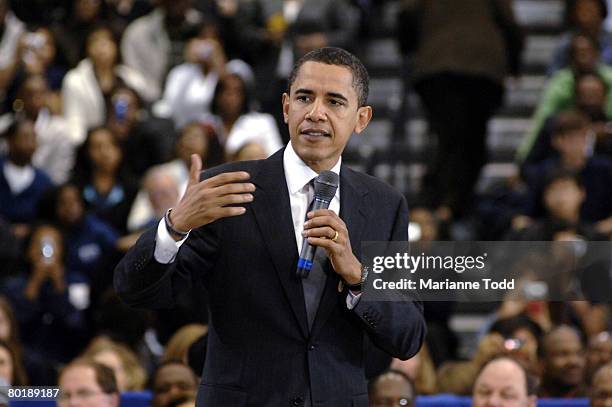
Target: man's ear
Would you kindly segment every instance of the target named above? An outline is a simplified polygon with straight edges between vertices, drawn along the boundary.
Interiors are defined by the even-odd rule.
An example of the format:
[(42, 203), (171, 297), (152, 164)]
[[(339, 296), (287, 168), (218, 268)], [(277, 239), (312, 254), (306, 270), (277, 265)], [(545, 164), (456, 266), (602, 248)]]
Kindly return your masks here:
[(289, 96), (287, 93), (283, 93), (282, 98), (282, 106), (284, 121), (286, 125), (288, 122), (289, 101)]
[(362, 132), (367, 126), (371, 120), (373, 112), (371, 106), (363, 106), (358, 109), (358, 116), (356, 125), (354, 131), (354, 133), (358, 134)]

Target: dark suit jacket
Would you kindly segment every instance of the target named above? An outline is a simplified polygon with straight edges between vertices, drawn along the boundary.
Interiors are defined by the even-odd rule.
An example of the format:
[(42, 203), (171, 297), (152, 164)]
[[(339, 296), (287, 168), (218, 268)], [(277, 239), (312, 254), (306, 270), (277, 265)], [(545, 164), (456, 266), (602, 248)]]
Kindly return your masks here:
[[(360, 301), (352, 311), (346, 307), (346, 291), (338, 292), (339, 278), (327, 263), (327, 281), (313, 326), (309, 332), (301, 282), (295, 275), (298, 256), (283, 165), (283, 149), (266, 160), (228, 164), (205, 172), (204, 178), (223, 172), (242, 170), (249, 172), (257, 189), (245, 215), (220, 220), (192, 231), (172, 265), (160, 265), (153, 258), (156, 229), (147, 231), (116, 268), (115, 285), (121, 298), (130, 305), (141, 307), (170, 307), (178, 296), (186, 295), (193, 286), (208, 288), (210, 298), (210, 319), (207, 355), (198, 398), (198, 406), (302, 406), (310, 388), (314, 406), (368, 406), (364, 367), (366, 336), (378, 346), (396, 357), (409, 358), (419, 350), (425, 333), (425, 328), (420, 304), (411, 302), (397, 303)], [(404, 198), (384, 183), (343, 166), (340, 174), (341, 202), (340, 215), (347, 225), (354, 253), (359, 258), (361, 240), (407, 240), (407, 207)]]

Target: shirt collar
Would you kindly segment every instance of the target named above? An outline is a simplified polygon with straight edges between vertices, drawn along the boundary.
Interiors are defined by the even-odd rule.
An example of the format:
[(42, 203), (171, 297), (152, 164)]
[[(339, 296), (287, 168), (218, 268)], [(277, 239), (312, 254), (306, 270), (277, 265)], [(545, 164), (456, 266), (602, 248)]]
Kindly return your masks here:
[[(292, 143), (290, 141), (284, 151), (283, 162), (284, 170), (288, 189), (290, 194), (293, 194), (299, 191), (312, 179), (319, 175), (307, 165), (296, 153), (292, 147)], [(339, 175), (341, 166), (342, 158), (341, 156), (331, 170), (333, 172)]]

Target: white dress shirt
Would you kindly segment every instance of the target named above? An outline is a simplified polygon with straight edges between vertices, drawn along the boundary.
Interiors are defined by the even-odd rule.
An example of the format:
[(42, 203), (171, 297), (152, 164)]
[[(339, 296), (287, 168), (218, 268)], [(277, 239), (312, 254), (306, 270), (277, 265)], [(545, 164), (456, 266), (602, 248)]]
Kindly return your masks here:
[[(314, 194), (309, 185), (310, 181), (319, 175), (305, 164), (297, 155), (289, 142), (284, 152), (283, 161), (285, 176), (289, 193), (292, 218), (298, 253), (301, 249), (303, 240), (302, 233), (307, 210)], [(179, 241), (175, 241), (166, 230), (164, 218), (158, 224), (154, 257), (157, 262), (167, 264), (174, 261), (180, 247), (185, 241), (188, 236)], [(338, 215), (340, 207), (340, 184), (328, 208)], [(347, 299), (347, 306), (350, 310), (356, 305), (360, 297), (349, 292)], [(339, 175), (341, 164), (341, 156), (331, 171)]]

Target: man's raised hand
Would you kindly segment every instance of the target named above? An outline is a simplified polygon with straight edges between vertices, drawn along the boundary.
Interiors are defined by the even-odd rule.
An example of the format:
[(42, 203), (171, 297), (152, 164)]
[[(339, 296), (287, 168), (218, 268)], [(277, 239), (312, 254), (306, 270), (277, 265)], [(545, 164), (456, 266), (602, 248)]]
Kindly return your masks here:
[(246, 208), (238, 206), (227, 206), (251, 202), (253, 198), (252, 192), (255, 191), (255, 184), (246, 182), (251, 176), (246, 172), (233, 172), (220, 174), (200, 182), (200, 174), (202, 167), (201, 158), (195, 153), (191, 157), (191, 164), (189, 181), (184, 195), (179, 203), (171, 212), (171, 221), (175, 229), (185, 232), (205, 225), (218, 219), (245, 214)]

